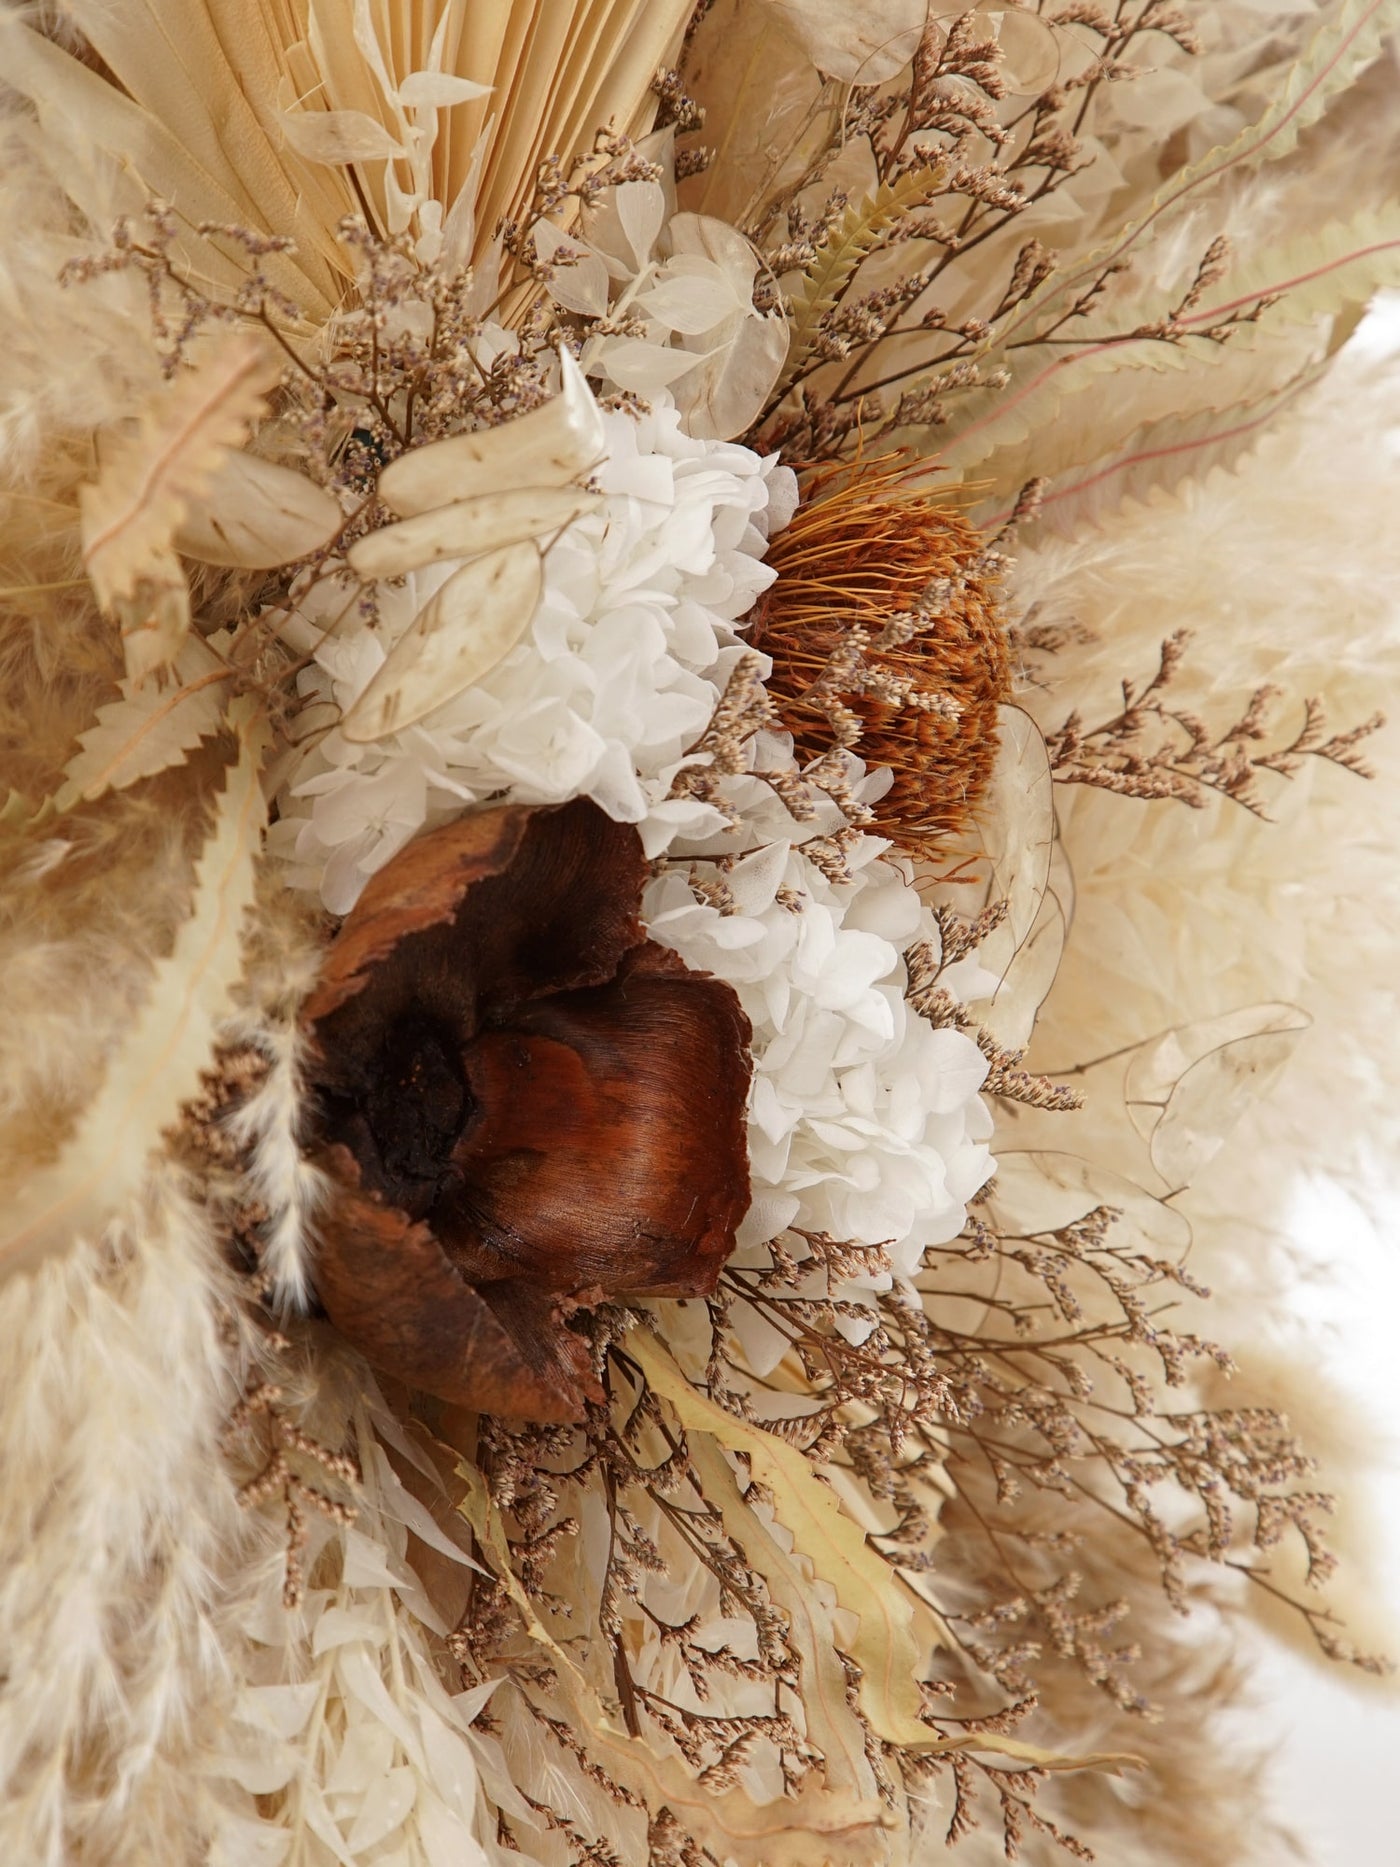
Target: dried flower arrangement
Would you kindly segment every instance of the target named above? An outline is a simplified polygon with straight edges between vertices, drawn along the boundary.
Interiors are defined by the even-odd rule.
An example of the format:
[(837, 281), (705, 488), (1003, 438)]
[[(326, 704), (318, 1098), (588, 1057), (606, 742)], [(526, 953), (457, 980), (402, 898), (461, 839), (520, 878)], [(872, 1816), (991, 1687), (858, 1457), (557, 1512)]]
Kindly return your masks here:
[[(0, 358), (4, 948), (17, 1014), (0, 1040), (4, 1386), (0, 1396), (0, 1831), (7, 1858), (41, 1861), (661, 1867), (980, 1860), (1277, 1861), (1247, 1758), (1221, 1752), (1210, 1717), (1234, 1703), (1239, 1629), (1261, 1603), (1356, 1672), (1381, 1670), (1327, 1603), (1326, 1493), (1247, 1337), (1211, 1322), (1201, 1268), (1231, 1287), (1227, 1129), (1281, 1070), (1308, 1020), (1291, 1002), (1325, 935), (1220, 966), (1206, 949), (1369, 846), (1350, 783), (1378, 717), (1328, 733), (1385, 670), (1380, 538), (1366, 535), (1343, 603), (1326, 543), (1357, 502), (1313, 502), (1301, 569), (1270, 504), (1304, 477), (1249, 451), (1326, 419), (1325, 368), (1400, 252), (1384, 75), (1396, 19), (1378, 0), (1306, 0), (1262, 36), (1256, 8), (1131, 1), (935, 8), (923, 0), (189, 0), (59, 0), (0, 12), (6, 354)], [(1245, 696), (1225, 719), (1191, 689), (1190, 608), (1208, 686)], [(1270, 709), (1315, 683), (1291, 738)]]

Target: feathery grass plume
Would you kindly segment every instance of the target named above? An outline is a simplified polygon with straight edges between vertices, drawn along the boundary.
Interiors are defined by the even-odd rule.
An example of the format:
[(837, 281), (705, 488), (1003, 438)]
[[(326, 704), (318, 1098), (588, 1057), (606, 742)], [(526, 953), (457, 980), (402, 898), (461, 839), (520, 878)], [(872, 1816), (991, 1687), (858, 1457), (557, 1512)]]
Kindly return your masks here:
[(770, 541), (766, 561), (779, 575), (753, 611), (748, 638), (773, 659), (768, 689), (799, 753), (810, 760), (836, 747), (859, 750), (866, 763), (890, 769), (894, 780), (877, 805), (872, 827), (912, 853), (934, 858), (945, 838), (967, 826), (991, 775), (997, 744), (996, 710), (1010, 694), (1008, 654), (998, 592), (1001, 564), (972, 526), (934, 493), (905, 458), (888, 456), (846, 467), (821, 467), (807, 474), (794, 518)]
[(248, 1551), (231, 1480), (219, 1457), (220, 1433), (237, 1390), (238, 1349), (225, 1330), (234, 1292), (204, 1211), (167, 1172), (123, 1222), (0, 1292), (0, 1464), (0, 1645), (7, 1688), (0, 1694), (0, 1855), (44, 1867), (114, 1867), (194, 1858), (220, 1793), (197, 1766), (231, 1711), (234, 1692), (223, 1625), (226, 1583)]

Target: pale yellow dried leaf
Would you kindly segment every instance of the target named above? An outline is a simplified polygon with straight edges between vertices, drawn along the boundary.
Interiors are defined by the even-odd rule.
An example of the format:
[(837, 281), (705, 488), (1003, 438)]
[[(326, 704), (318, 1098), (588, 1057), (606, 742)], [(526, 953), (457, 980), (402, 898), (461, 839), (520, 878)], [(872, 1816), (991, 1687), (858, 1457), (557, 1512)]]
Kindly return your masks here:
[(233, 568), (270, 569), (306, 557), (326, 546), (340, 530), (346, 518), (334, 496), (291, 468), (242, 451), (227, 454), (214, 471), (201, 497), (192, 503), (173, 540), (180, 553), (201, 562)]
[(215, 803), (211, 828), (196, 866), (192, 911), (177, 933), (173, 952), (155, 966), (148, 1000), (122, 1045), (110, 1060), (103, 1084), (54, 1160), (39, 1170), (7, 1203), (0, 1232), (0, 1278), (29, 1269), (78, 1240), (95, 1237), (140, 1188), (148, 1158), (210, 1065), (218, 1026), (242, 971), (242, 923), (254, 897), (255, 864), (266, 814), (259, 777), (260, 723), (245, 700), (229, 709), (240, 740), (238, 756)]
[(571, 488), (537, 486), (483, 495), (424, 512), (360, 538), (347, 553), (352, 570), (367, 581), (396, 578), (416, 569), (455, 558), (469, 559), (491, 550), (556, 533), (599, 504), (599, 496)]
[(935, 1646), (946, 1642), (945, 1632), (932, 1612), (908, 1593), (887, 1561), (875, 1551), (801, 1451), (755, 1426), (739, 1420), (694, 1387), (655, 1337), (639, 1328), (628, 1336), (627, 1352), (637, 1362), (652, 1389), (668, 1403), (686, 1430), (707, 1433), (727, 1449), (749, 1456), (754, 1477), (772, 1490), (776, 1519), (795, 1536), (797, 1550), (813, 1564), (819, 1578), (834, 1589), (838, 1603), (859, 1618), (859, 1632), (847, 1649), (864, 1671), (859, 1692), (861, 1709), (875, 1732), (886, 1741), (920, 1749), (938, 1749), (946, 1741), (920, 1717), (924, 1705), (917, 1680), (928, 1671)]
[(452, 575), (415, 619), (341, 722), (342, 735), (353, 744), (371, 743), (419, 721), (481, 679), (515, 646), (529, 627), (538, 606), (542, 582), (541, 558), (534, 543), (519, 543), (474, 559)]
[(870, 1807), (873, 1816), (878, 1804), (878, 1786), (865, 1749), (865, 1732), (848, 1701), (846, 1671), (840, 1661), (833, 1612), (792, 1554), (785, 1552), (742, 1495), (733, 1470), (716, 1440), (699, 1432), (687, 1440), (691, 1467), (708, 1502), (720, 1511), (727, 1534), (745, 1550), (746, 1559), (763, 1574), (774, 1602), (787, 1616), (787, 1636), (800, 1661), (802, 1709), (808, 1741), (822, 1753), (827, 1793), (851, 1794)]
[(201, 641), (189, 640), (175, 662), (176, 684), (162, 688), (154, 682), (137, 683), (129, 678), (121, 683), (121, 698), (98, 709), (97, 723), (79, 736), (80, 747), (64, 768), (65, 781), (53, 801), (63, 811), (80, 801), (90, 801), (182, 762), (193, 748), (219, 729), (222, 720), (228, 671)]
[(467, 1490), (459, 1507), (490, 1557), (497, 1574), (520, 1613), (527, 1635), (543, 1649), (557, 1670), (557, 1695), (569, 1706), (576, 1729), (586, 1734), (589, 1757), (654, 1813), (667, 1806), (696, 1838), (735, 1867), (895, 1867), (900, 1856), (891, 1849), (901, 1823), (882, 1803), (810, 1787), (798, 1795), (759, 1805), (737, 1788), (717, 1793), (704, 1788), (679, 1757), (658, 1755), (645, 1742), (632, 1737), (604, 1708), (578, 1665), (546, 1628), (532, 1599), (513, 1571), (506, 1532), (479, 1471), (464, 1463), (457, 1468)]
[(193, 499), (202, 493), (228, 452), (243, 445), (251, 425), (265, 410), (265, 396), (281, 373), (268, 349), (246, 332), (228, 332), (207, 349), (198, 362), (146, 406), (134, 433), (114, 439), (106, 449), (97, 480), (79, 488), (84, 563), (100, 604), (110, 612), (121, 600), (134, 598), (142, 579), (168, 577), (169, 549)]

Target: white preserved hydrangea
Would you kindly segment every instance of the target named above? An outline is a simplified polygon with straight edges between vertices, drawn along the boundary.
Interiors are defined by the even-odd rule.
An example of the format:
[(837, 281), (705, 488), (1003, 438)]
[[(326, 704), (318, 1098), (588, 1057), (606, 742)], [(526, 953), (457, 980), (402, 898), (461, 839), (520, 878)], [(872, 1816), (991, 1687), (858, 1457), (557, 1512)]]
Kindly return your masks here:
[[(652, 937), (734, 986), (752, 1025), (755, 1074), (748, 1124), (754, 1201), (740, 1236), (738, 1264), (766, 1264), (763, 1246), (789, 1227), (888, 1249), (889, 1270), (845, 1281), (831, 1294), (855, 1303), (911, 1279), (928, 1247), (952, 1240), (963, 1227), (966, 1202), (991, 1175), (991, 1116), (978, 1094), (988, 1066), (974, 1040), (954, 1029), (934, 1029), (906, 1003), (904, 951), (916, 940), (938, 939), (931, 918), (915, 889), (909, 864), (878, 837), (863, 834), (846, 854), (852, 880), (833, 884), (792, 840), (803, 833), (759, 778), (738, 780), (727, 798), (742, 818), (739, 836), (712, 838), (695, 851), (751, 845), (722, 875), (727, 896), (723, 908), (699, 900), (676, 868), (650, 886), (644, 908)], [(790, 1344), (747, 1306), (738, 1305), (733, 1316), (757, 1373), (768, 1372)], [(940, 982), (964, 998), (986, 987), (973, 960), (945, 970)], [(875, 1325), (844, 1317), (839, 1325), (856, 1341)], [(881, 788), (882, 773), (865, 780), (867, 795)]]
[[(315, 889), (332, 912), (346, 913), (370, 877), (419, 831), (489, 799), (545, 804), (588, 795), (615, 819), (637, 824), (649, 856), (659, 853), (677, 831), (703, 832), (719, 822), (714, 808), (693, 799), (666, 800), (673, 778), (705, 728), (741, 647), (735, 628), (774, 576), (763, 562), (769, 528), (786, 523), (796, 499), (793, 473), (740, 445), (695, 439), (682, 433), (675, 409), (662, 405), (646, 416), (606, 415), (607, 456), (594, 477), (606, 498), (548, 548), (542, 601), (527, 637), (477, 684), (420, 721), (372, 744), (352, 744), (333, 726), (282, 777), (273, 840), (295, 885)], [(313, 659), (301, 682), (305, 709), (330, 701), (342, 716), (365, 689), (415, 615), (459, 566), (448, 561), (380, 588), (376, 623), (354, 610), (358, 585), (350, 575), (324, 580), (282, 622), (284, 640)]]
[[(912, 1278), (926, 1249), (959, 1233), (968, 1199), (989, 1177), (991, 1119), (979, 1095), (987, 1063), (966, 1034), (930, 1026), (905, 1003), (905, 949), (937, 935), (904, 861), (880, 838), (862, 834), (846, 854), (852, 880), (833, 884), (800, 845), (843, 825), (835, 805), (821, 800), (814, 823), (797, 824), (758, 770), (791, 764), (791, 740), (766, 732), (752, 741), (753, 774), (723, 781), (727, 818), (711, 801), (667, 794), (711, 717), (743, 646), (742, 620), (773, 577), (763, 560), (770, 530), (788, 522), (796, 495), (792, 473), (742, 446), (687, 437), (670, 405), (642, 417), (606, 416), (607, 457), (594, 476), (605, 497), (547, 550), (543, 600), (526, 638), (477, 684), (414, 725), (365, 746), (331, 728), (283, 780), (275, 837), (295, 883), (317, 890), (332, 911), (346, 912), (370, 876), (423, 828), (490, 800), (549, 804), (585, 794), (616, 819), (636, 824), (648, 855), (678, 859), (649, 889), (643, 910), (654, 938), (734, 987), (752, 1024), (755, 1077), (748, 1125), (754, 1201), (740, 1238), (740, 1263), (764, 1261), (763, 1246), (790, 1226), (888, 1250), (889, 1269), (846, 1280), (834, 1294), (856, 1304)], [(322, 584), (283, 633), (313, 656), (301, 683), (308, 707), (331, 702), (343, 714), (358, 698), (403, 630), (455, 566), (447, 562), (381, 587), (377, 623), (358, 614), (319, 640), (359, 587), (349, 577)], [(787, 1341), (741, 1304), (735, 1319), (759, 1373), (774, 1365)], [(723, 909), (696, 897), (683, 864), (723, 858)], [(944, 973), (942, 983), (969, 998), (984, 985), (970, 959)], [(848, 758), (854, 794), (873, 799), (889, 780)], [(875, 1322), (847, 1316), (840, 1325), (858, 1341)]]

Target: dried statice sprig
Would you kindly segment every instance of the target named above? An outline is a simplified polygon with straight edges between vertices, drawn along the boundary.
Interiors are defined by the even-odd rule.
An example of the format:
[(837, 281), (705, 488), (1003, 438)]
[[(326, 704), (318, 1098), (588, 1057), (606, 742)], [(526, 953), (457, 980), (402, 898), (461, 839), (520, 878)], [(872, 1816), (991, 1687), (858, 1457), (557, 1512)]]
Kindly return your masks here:
[(1025, 1050), (1006, 1048), (970, 1014), (952, 992), (938, 983), (944, 969), (959, 957), (974, 949), (1003, 917), (994, 906), (979, 922), (966, 922), (944, 906), (935, 911), (942, 940), (936, 949), (931, 942), (918, 942), (907, 950), (908, 986), (906, 995), (912, 1007), (937, 1029), (948, 1028), (964, 1031), (971, 1035), (989, 1064), (984, 1091), (1043, 1111), (1066, 1112), (1083, 1106), (1080, 1093), (1019, 1068)]
[[(295, 1422), (289, 1409), (283, 1407), (284, 1389), (278, 1382), (254, 1376), (229, 1418), (224, 1450), (248, 1458), (251, 1445), (257, 1468), (238, 1490), (238, 1501), (244, 1509), (254, 1509), (276, 1498), (286, 1514), (285, 1574), (281, 1599), (289, 1612), (302, 1606), (306, 1585), (305, 1559), (309, 1534), (308, 1507), (344, 1528), (355, 1522), (356, 1508), (352, 1501), (332, 1495), (324, 1486), (328, 1478), (353, 1492), (361, 1480), (355, 1460), (320, 1442)], [(270, 1331), (264, 1341), (269, 1355), (290, 1347), (286, 1337)], [(307, 1476), (307, 1465), (316, 1476)]]
[[(1116, 0), (1116, 4), (1062, 7), (1038, 13), (1039, 28), (1056, 49), (1054, 77), (1029, 101), (1009, 92), (1004, 49), (976, 12), (931, 18), (908, 67), (886, 83), (850, 91), (839, 133), (815, 151), (803, 170), (760, 199), (747, 228), (779, 280), (794, 332), (788, 364), (769, 405), (764, 442), (812, 460), (846, 457), (856, 439), (944, 425), (967, 393), (1006, 386), (1007, 370), (985, 354), (1054, 275), (1057, 255), (1035, 235), (1016, 241), (1016, 221), (1052, 197), (1094, 159), (1093, 122), (1104, 93), (1141, 75), (1152, 64), (1151, 45), (1169, 42), (1189, 56), (1201, 50), (1193, 30), (1179, 11), (1154, 0)], [(1274, 301), (1260, 292), (1215, 319), (1199, 316), (1199, 301), (1227, 264), (1228, 245), (1220, 237), (1207, 242), (1193, 277), (1175, 299), (1121, 329), (1105, 329), (1097, 319), (1126, 260), (1107, 259), (1050, 322), (1010, 335), (1007, 350), (1086, 345), (1225, 343), (1240, 324), (1254, 322)], [(991, 243), (994, 252), (978, 257), (982, 301), (969, 304), (967, 258)], [(827, 176), (840, 155), (842, 185), (832, 189)]]
[(1272, 710), (1281, 690), (1265, 684), (1252, 691), (1241, 714), (1223, 730), (1212, 730), (1194, 710), (1171, 706), (1165, 699), (1185, 656), (1191, 633), (1181, 629), (1163, 642), (1157, 671), (1143, 684), (1122, 683), (1123, 706), (1117, 714), (1095, 726), (1087, 726), (1076, 710), (1046, 740), (1053, 776), (1061, 784), (1081, 784), (1144, 800), (1172, 800), (1200, 810), (1212, 795), (1225, 798), (1260, 818), (1269, 816), (1258, 780), (1265, 771), (1290, 779), (1310, 756), (1366, 777), (1373, 775), (1357, 747), (1385, 723), (1380, 712), (1345, 732), (1328, 735), (1323, 702), (1311, 697), (1304, 701), (1304, 718), (1293, 738), (1268, 747)]

